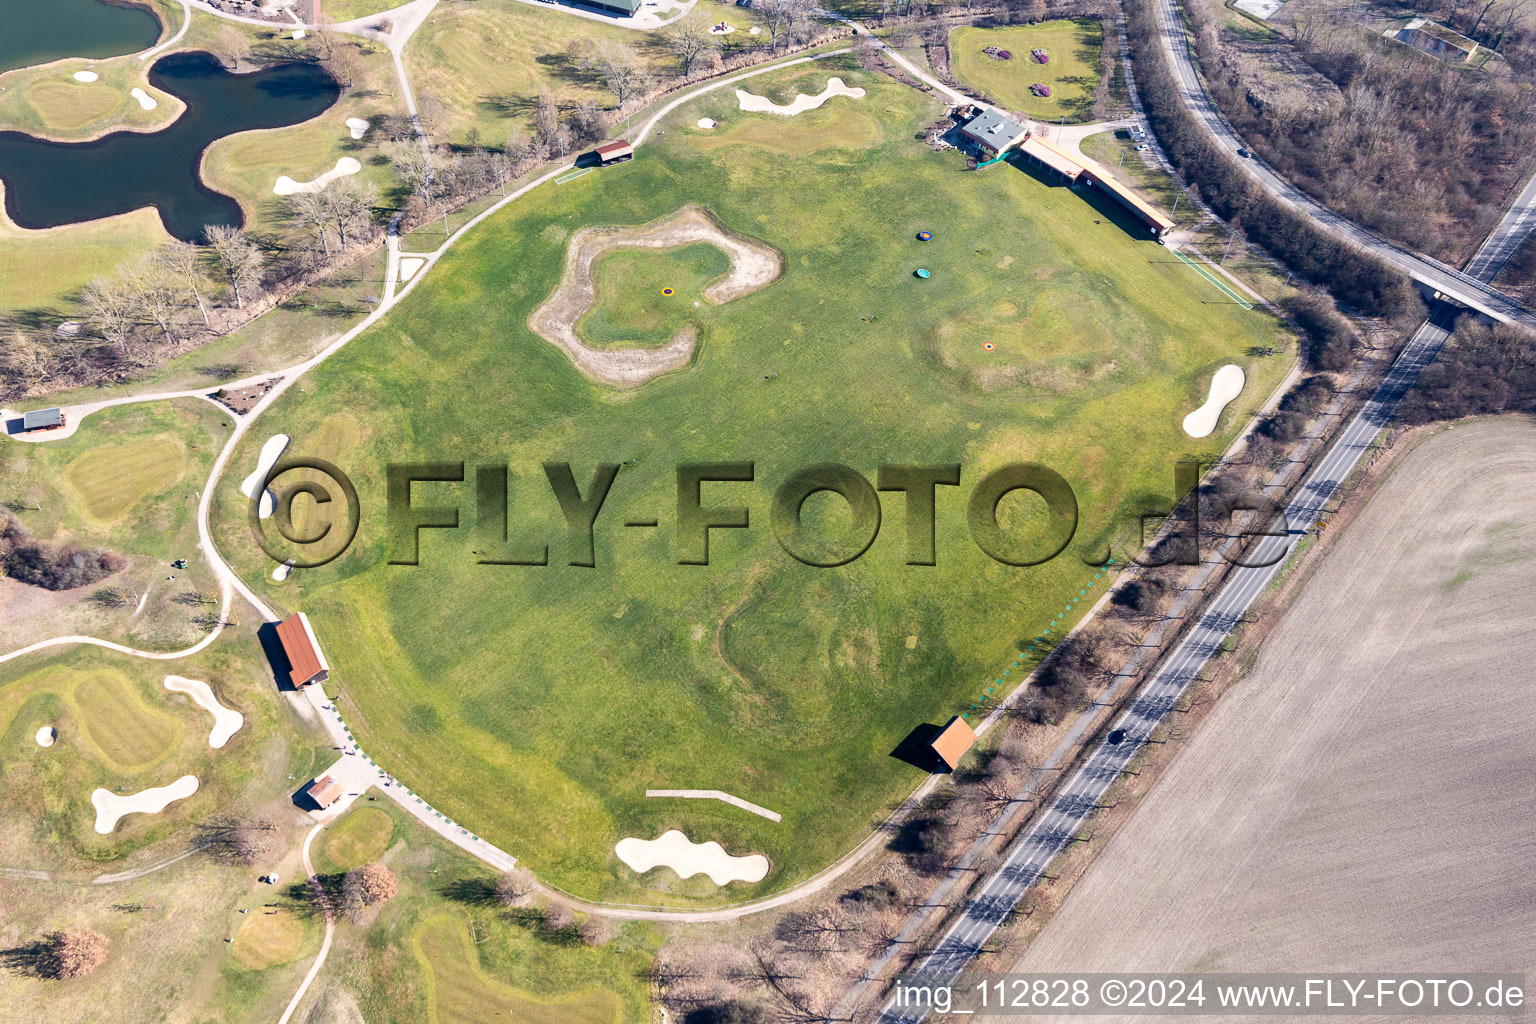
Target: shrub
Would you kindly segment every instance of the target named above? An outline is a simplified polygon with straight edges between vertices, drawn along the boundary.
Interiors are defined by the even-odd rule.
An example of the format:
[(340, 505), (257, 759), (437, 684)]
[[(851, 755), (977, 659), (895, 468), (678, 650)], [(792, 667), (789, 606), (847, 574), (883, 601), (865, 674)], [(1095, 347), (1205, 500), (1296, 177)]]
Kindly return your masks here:
[(1051, 90), (1049, 86), (1043, 83), (1036, 83), (1030, 85), (1030, 90), (1036, 97), (1046, 98), (1051, 96)]
[(72, 979), (90, 974), (105, 963), (111, 945), (106, 936), (90, 928), (78, 928), (67, 932), (57, 933), (52, 937), (52, 962), (50, 972), (51, 976), (58, 979)]
[(354, 909), (377, 905), (392, 899), (397, 893), (398, 885), (396, 877), (390, 869), (378, 862), (371, 862), (346, 874), (343, 883), (343, 897), (347, 906)]
[(56, 544), (36, 539), (25, 526), (6, 513), (0, 517), (0, 571), (19, 581), (52, 590), (68, 590), (94, 583), (124, 568), (128, 562), (122, 556), (104, 549), (84, 549), (71, 544)]

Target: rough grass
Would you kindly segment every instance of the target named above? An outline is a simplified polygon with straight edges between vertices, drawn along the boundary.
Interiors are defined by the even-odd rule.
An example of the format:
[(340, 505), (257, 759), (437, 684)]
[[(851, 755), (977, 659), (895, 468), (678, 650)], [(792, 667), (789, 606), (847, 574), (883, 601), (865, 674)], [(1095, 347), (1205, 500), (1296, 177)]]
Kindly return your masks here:
[(393, 822), (390, 816), (382, 810), (364, 803), (349, 812), (330, 829), (325, 845), (326, 853), (332, 863), (346, 871), (378, 859), (388, 849), (393, 833)]
[(1229, 690), (1082, 877), (1054, 917), (1011, 971), (1337, 971), (1377, 962), (1407, 973), (1454, 961), (1463, 970), (1531, 970), (1536, 903), (1508, 896), (1530, 885), (1530, 829), (1536, 792), (1524, 784), (1536, 755), (1529, 723), (1536, 710), (1536, 686), (1517, 667), (1536, 657), (1532, 563), (1536, 556), (1536, 430), (1525, 417), (1458, 425), (1407, 454), (1349, 525), (1331, 528), (1320, 562), (1267, 638), (1250, 674)]
[[(576, 331), (584, 341), (596, 348), (665, 345), (673, 336), (664, 332), (668, 324), (691, 318), (701, 319), (716, 311), (712, 304), (708, 310), (703, 307), (703, 288), (729, 270), (729, 259), (717, 246), (701, 243), (660, 251), (619, 249), (601, 256), (595, 266), (597, 283), (595, 307), (577, 322)], [(662, 289), (671, 288), (674, 294), (666, 295)]]
[[(1080, 122), (1090, 120), (1092, 97), (1099, 80), (1099, 65), (1103, 34), (1099, 21), (1085, 19), (1048, 21), (1033, 25), (992, 28), (956, 27), (949, 37), (952, 71), (959, 81), (987, 94), (1008, 109), (1025, 113), (1034, 120)], [(1012, 51), (1011, 61), (995, 61), (981, 51), (991, 45)], [(1034, 96), (1028, 88), (1036, 81), (1050, 86), (1051, 94), (1047, 99)], [(1030, 50), (1042, 47), (1049, 51), (1049, 63), (1042, 65), (1031, 60)]]
[(525, 1024), (605, 1024), (619, 1020), (620, 1004), (614, 993), (600, 989), (582, 992), (557, 1001), (539, 1001), (487, 974), (463, 921), (456, 915), (446, 914), (430, 918), (417, 927), (413, 937), (414, 952), (427, 969), (433, 1020), (469, 1024), (487, 1024), (510, 1019)]
[[(1008, 166), (980, 175), (911, 141), (938, 113), (933, 101), (837, 60), (773, 83), (806, 90), (831, 72), (871, 91), (860, 104), (882, 126), (879, 144), (789, 162), (749, 141), (700, 154), (684, 125), (729, 114), (733, 95), (684, 106), (634, 162), (534, 193), (471, 234), (380, 330), (360, 338), (272, 407), (270, 423), (237, 450), (217, 500), (220, 547), (259, 590), (272, 569), (250, 544), (235, 491), (269, 429), (289, 433), (303, 454), (326, 417), (347, 409), (368, 434), (341, 465), (358, 484), (365, 522), (350, 552), (329, 566), (296, 574), (281, 603), (308, 610), (326, 647), (351, 725), (371, 755), (453, 818), (511, 851), (549, 881), (590, 897), (732, 901), (807, 877), (856, 842), (921, 776), (888, 754), (914, 726), (964, 711), (1015, 667), (1019, 641), (1035, 636), (1094, 579), (1078, 556), (1124, 534), (1135, 501), (1169, 491), (1176, 457), (1220, 451), (1231, 432), (1193, 446), (1179, 429), (1191, 383), (1228, 360), (1245, 365), (1251, 380), (1230, 421), (1238, 427), (1285, 372), (1284, 360), (1255, 363), (1250, 347), (1290, 341), (1272, 318), (1209, 300), (1209, 286), (1111, 212)], [(589, 224), (643, 224), (693, 201), (786, 255), (783, 279), (719, 312), (693, 366), (622, 395), (587, 381), (525, 323), (557, 283), (570, 232)], [(964, 488), (940, 492), (938, 568), (907, 567), (901, 507), (887, 496), (886, 525), (871, 551), (843, 570), (809, 570), (781, 552), (768, 527), (772, 492), (794, 469), (832, 460), (872, 476), (880, 462), (963, 462)], [(1027, 571), (991, 563), (968, 538), (964, 497), (985, 472), (1013, 461), (1043, 461), (1072, 481), (1082, 510), (1077, 539), (1066, 556)], [(652, 837), (670, 827), (769, 857), (775, 867), (763, 884), (718, 890), (701, 877), (656, 892), (617, 862), (611, 847), (625, 835)], [(465, 530), (424, 534), (420, 567), (387, 566), (383, 462), (467, 460), (471, 483), (417, 485), (421, 505), (459, 504)], [(677, 462), (756, 459), (757, 483), (705, 485), (705, 504), (748, 504), (753, 528), (714, 534), (710, 567), (680, 566), (674, 523)], [(597, 569), (576, 569), (540, 462), (568, 458), (584, 491), (596, 462), (625, 462), (597, 527)], [(474, 466), (511, 465), (512, 554), (548, 543), (548, 568), (475, 565)], [(644, 799), (645, 788), (720, 788), (783, 813), (777, 825), (722, 805)], [(956, 325), (1013, 345), (1013, 375), (982, 381), (992, 355), (943, 333)], [(793, 134), (803, 120), (754, 118), (763, 137)], [(653, 516), (660, 529), (624, 530), (623, 520)], [(1034, 525), (1022, 500), (1014, 518)]]
[(78, 292), (93, 279), (109, 273), (116, 267), (171, 240), (154, 209), (146, 208), (109, 218), (39, 231), (22, 230), (9, 220), (0, 207), (0, 316), (20, 310), (39, 310), (49, 312), (55, 325), (75, 309)]
[(180, 481), (187, 467), (188, 453), (183, 443), (174, 436), (163, 435), (122, 444), (109, 443), (92, 448), (78, 456), (65, 469), (66, 480), (79, 499), (84, 515), (99, 524), (110, 524), (127, 515), (136, 504), (148, 496), (165, 491)]

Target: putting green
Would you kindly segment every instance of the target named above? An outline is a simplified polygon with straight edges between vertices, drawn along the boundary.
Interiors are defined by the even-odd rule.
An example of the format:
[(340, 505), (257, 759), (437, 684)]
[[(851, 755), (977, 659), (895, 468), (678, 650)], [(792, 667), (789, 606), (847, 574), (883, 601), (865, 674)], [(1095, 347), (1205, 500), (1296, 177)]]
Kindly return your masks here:
[(150, 766), (166, 754), (180, 738), (186, 726), (175, 716), (150, 707), (143, 701), (127, 678), (115, 670), (101, 669), (85, 673), (74, 681), (70, 700), (87, 737), (108, 761), (123, 772), (135, 772)]
[(439, 914), (422, 923), (413, 934), (416, 955), (429, 971), (430, 1019), (434, 1024), (499, 1024), (508, 1020), (524, 1024), (602, 1024), (619, 1020), (620, 1004), (614, 992), (595, 988), (555, 1001), (541, 1001), (486, 975), (479, 965), (479, 958), (464, 923), (453, 914)]
[(596, 299), (593, 309), (576, 322), (576, 333), (593, 348), (662, 346), (673, 339), (669, 326), (680, 320), (695, 319), (701, 321), (714, 312), (712, 303), (707, 309), (702, 297), (705, 286), (729, 271), (729, 258), (715, 245), (698, 243), (661, 251), (628, 249), (613, 250), (600, 257), (595, 265)]
[(158, 435), (123, 444), (109, 444), (89, 449), (70, 462), (65, 471), (65, 479), (77, 498), (86, 517), (97, 525), (110, 525), (128, 514), (140, 500), (168, 489), (180, 480), (185, 470), (187, 453), (184, 444), (174, 436)]
[(388, 848), (393, 834), (393, 821), (386, 812), (364, 804), (353, 809), (331, 828), (325, 847), (325, 854), (331, 862), (343, 870), (351, 870), (378, 859)]
[(305, 930), (303, 921), (290, 910), (282, 910), (274, 914), (259, 906), (250, 908), (234, 937), (230, 953), (239, 964), (249, 970), (258, 971), (290, 962), (298, 956), (304, 940)]
[[(1112, 543), (1122, 558), (1147, 497), (1170, 494), (1177, 458), (1218, 454), (1233, 428), (1194, 443), (1180, 429), (1192, 384), (1226, 361), (1242, 364), (1251, 381), (1228, 420), (1241, 426), (1290, 368), (1288, 359), (1250, 356), (1270, 344), (1294, 354), (1288, 331), (1267, 315), (1212, 301), (1213, 289), (1117, 213), (1006, 164), (978, 173), (912, 139), (942, 112), (935, 100), (836, 59), (765, 82), (764, 93), (819, 92), (830, 74), (869, 91), (860, 103), (881, 126), (876, 145), (789, 160), (752, 142), (796, 132), (806, 118), (755, 117), (737, 145), (701, 152), (687, 127), (705, 115), (729, 124), (733, 95), (682, 105), (633, 162), (536, 190), (465, 237), (405, 302), (277, 401), (268, 415), (304, 455), (324, 420), (344, 409), (361, 422), (361, 440), (338, 463), (358, 487), (364, 523), (345, 556), (305, 572), (301, 606), (273, 589), (233, 487), (221, 487), (213, 522), (220, 546), (249, 584), (309, 613), (347, 700), (342, 709), (365, 750), (446, 815), (507, 850), (546, 880), (585, 897), (629, 902), (726, 903), (768, 892), (814, 874), (859, 841), (923, 776), (890, 754), (915, 726), (964, 712), (1028, 668), (1019, 653), (1048, 626), (1070, 627), (1111, 579), (1083, 563)], [(693, 364), (623, 392), (591, 382), (526, 324), (560, 279), (571, 234), (586, 226), (648, 224), (693, 202), (784, 255), (784, 275), (771, 286), (714, 310)], [(962, 464), (962, 486), (938, 488), (937, 566), (909, 566), (903, 497), (883, 495), (884, 525), (864, 557), (835, 570), (802, 566), (781, 549), (770, 526), (774, 490), (796, 469), (843, 462), (872, 481), (880, 464)], [(1043, 462), (1070, 481), (1080, 506), (1076, 537), (1061, 557), (1028, 569), (991, 561), (970, 538), (964, 507), (985, 474), (1015, 462)], [(620, 837), (653, 838), (672, 828), (772, 862), (768, 878), (753, 884), (637, 877), (612, 854)], [(416, 483), (414, 505), (458, 508), (461, 529), (422, 531), (419, 566), (392, 565), (384, 464), (464, 460), (465, 483)], [(703, 484), (704, 506), (748, 506), (751, 528), (713, 531), (708, 566), (679, 564), (678, 463), (753, 460), (754, 481)], [(566, 460), (584, 495), (598, 463), (622, 464), (596, 526), (596, 568), (579, 568), (541, 462)], [(511, 467), (509, 544), (477, 532), (477, 467)], [(647, 788), (720, 789), (783, 814), (778, 823), (715, 802), (646, 799)], [(807, 520), (844, 546), (857, 532), (843, 500), (823, 493), (805, 504)], [(1039, 509), (1016, 494), (999, 507), (1005, 525), (1024, 534), (1044, 528)], [(661, 308), (655, 330), (664, 337), (698, 314), (690, 304)], [(526, 560), (548, 545), (548, 566), (481, 565), (476, 551)], [(252, 466), (266, 427), (243, 440), (232, 466)], [(664, 280), (625, 284), (657, 293)]]

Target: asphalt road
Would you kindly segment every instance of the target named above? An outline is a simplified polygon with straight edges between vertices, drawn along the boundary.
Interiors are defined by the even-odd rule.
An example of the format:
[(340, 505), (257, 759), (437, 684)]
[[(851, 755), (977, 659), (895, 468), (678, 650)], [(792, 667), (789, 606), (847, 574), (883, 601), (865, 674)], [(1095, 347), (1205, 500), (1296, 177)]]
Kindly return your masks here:
[[(1178, 0), (1157, 0), (1157, 9), (1165, 50), (1169, 54), (1184, 104), (1210, 130), (1218, 145), (1270, 192), (1329, 231), (1365, 249), (1412, 277), (1458, 302), (1504, 321), (1515, 321), (1536, 329), (1536, 313), (1486, 283), (1492, 276), (1473, 273), (1474, 265), (1461, 272), (1374, 234), (1325, 207), (1255, 157), (1244, 158), (1237, 155), (1244, 142), (1217, 109), (1196, 72), (1188, 38), (1179, 13)], [(1515, 247), (1507, 244), (1527, 234), (1536, 216), (1529, 208), (1536, 200), (1536, 182), (1530, 184), (1517, 202), (1517, 209), (1523, 200), (1528, 216), (1522, 225), (1514, 210), (1505, 217), (1489, 242), (1507, 258)], [(1494, 241), (1503, 234), (1504, 242)], [(1488, 262), (1497, 259), (1496, 251)]]
[(1508, 260), (1536, 228), (1536, 176), (1533, 176), (1516, 199), (1496, 230), (1492, 233), (1465, 268), (1468, 274), (1481, 280), (1492, 281)]

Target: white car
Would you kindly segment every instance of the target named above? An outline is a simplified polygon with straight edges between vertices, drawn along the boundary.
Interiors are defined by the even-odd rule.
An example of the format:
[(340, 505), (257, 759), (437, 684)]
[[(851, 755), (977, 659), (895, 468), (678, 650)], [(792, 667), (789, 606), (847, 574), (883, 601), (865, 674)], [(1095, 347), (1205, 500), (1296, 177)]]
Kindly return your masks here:
[(1150, 148), (1148, 143), (1140, 143), (1135, 147), (1136, 151), (1141, 152), (1146, 151)]

